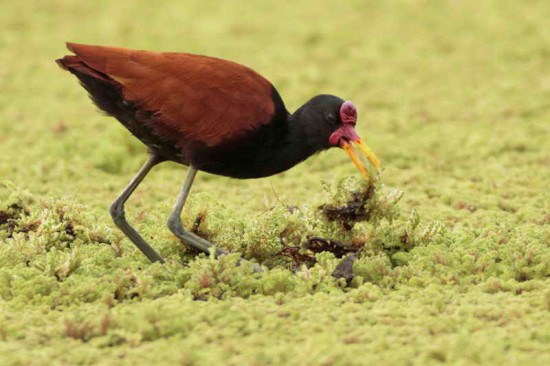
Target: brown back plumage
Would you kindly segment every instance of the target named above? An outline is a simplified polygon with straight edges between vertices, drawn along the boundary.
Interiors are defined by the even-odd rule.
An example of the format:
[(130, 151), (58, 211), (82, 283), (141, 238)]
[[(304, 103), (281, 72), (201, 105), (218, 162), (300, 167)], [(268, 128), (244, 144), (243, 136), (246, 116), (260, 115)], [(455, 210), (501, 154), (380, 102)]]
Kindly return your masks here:
[(272, 86), (270, 82), (251, 69), (236, 63), (221, 59), (184, 53), (162, 53), (130, 50), (122, 48), (82, 45), (67, 42), (67, 47), (77, 56), (66, 56), (57, 61), (63, 68), (76, 71), (107, 82), (120, 89), (125, 100), (135, 103), (136, 107), (155, 115), (148, 122), (159, 137), (174, 141), (181, 147), (187, 144), (196, 142), (210, 146), (215, 146), (240, 137), (270, 122), (275, 110), (272, 95)]

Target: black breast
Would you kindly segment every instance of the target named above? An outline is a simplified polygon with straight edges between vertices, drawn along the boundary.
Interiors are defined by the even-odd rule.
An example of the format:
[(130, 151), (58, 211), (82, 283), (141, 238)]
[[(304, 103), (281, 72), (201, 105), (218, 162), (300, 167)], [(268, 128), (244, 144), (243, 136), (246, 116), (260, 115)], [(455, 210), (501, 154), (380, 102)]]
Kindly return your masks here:
[(220, 145), (213, 147), (197, 144), (191, 148), (191, 165), (200, 170), (214, 174), (243, 179), (264, 177), (276, 174), (289, 168), (274, 164), (274, 159), (277, 155), (281, 147), (288, 140), (288, 120), (289, 114), (277, 90), (272, 86), (272, 97), (275, 108), (275, 112), (269, 123), (261, 125), (258, 129), (231, 141), (227, 141)]

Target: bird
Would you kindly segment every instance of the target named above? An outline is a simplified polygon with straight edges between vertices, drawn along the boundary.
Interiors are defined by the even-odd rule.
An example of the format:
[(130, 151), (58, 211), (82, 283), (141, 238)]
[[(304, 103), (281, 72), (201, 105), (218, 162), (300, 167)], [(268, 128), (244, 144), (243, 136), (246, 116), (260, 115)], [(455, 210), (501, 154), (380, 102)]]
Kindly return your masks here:
[(125, 203), (153, 167), (163, 162), (172, 161), (188, 167), (187, 174), (166, 224), (175, 236), (194, 247), (208, 254), (214, 247), (216, 256), (229, 253), (184, 228), (181, 222), (181, 213), (198, 171), (239, 179), (263, 178), (283, 172), (321, 151), (336, 147), (345, 150), (364, 178), (371, 179), (366, 165), (373, 164), (378, 170), (382, 167), (378, 158), (356, 133), (357, 109), (354, 103), (329, 94), (316, 95), (292, 113), (288, 112), (279, 93), (272, 83), (251, 68), (225, 59), (188, 53), (143, 51), (117, 47), (78, 44), (67, 42), (66, 46), (73, 54), (55, 60), (60, 67), (76, 76), (97, 107), (106, 114), (115, 118), (148, 148), (148, 159), (135, 176), (110, 205), (110, 213), (115, 224), (152, 263), (165, 261), (127, 221), (125, 215)]

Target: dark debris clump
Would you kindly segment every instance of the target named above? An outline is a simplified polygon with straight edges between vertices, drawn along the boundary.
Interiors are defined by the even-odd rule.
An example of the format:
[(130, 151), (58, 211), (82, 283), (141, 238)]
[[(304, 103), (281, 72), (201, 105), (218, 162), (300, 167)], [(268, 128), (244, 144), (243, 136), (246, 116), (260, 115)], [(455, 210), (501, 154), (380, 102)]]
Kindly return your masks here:
[[(355, 243), (349, 244), (337, 239), (318, 236), (309, 236), (301, 246), (287, 246), (277, 254), (290, 258), (294, 263), (294, 267), (297, 268), (302, 265), (310, 267), (318, 263), (315, 255), (324, 252), (328, 252), (333, 253), (336, 258), (343, 258), (348, 255), (342, 262), (342, 266), (348, 265), (348, 269), (342, 267), (335, 272), (335, 277), (340, 278), (347, 278), (350, 276), (342, 274), (351, 272), (351, 267), (354, 259), (358, 257), (358, 252), (364, 247)], [(318, 208), (322, 214), (322, 218), (327, 222), (337, 222), (343, 233), (351, 231), (357, 222), (369, 221), (372, 215), (372, 210), (375, 205), (369, 205), (370, 201), (375, 195), (375, 185), (368, 185), (352, 191), (346, 191), (346, 198), (344, 204), (338, 203), (324, 204)], [(338, 200), (333, 199), (334, 203)]]
[(3, 210), (0, 210), (0, 230), (7, 232), (7, 237), (9, 238), (13, 236), (14, 232), (27, 232), (36, 230), (36, 228), (40, 223), (33, 222), (19, 228), (17, 222), (22, 215), (27, 216), (29, 215), (29, 211), (22, 206), (14, 202)]
[(296, 245), (292, 247), (286, 247), (279, 252), (278, 255), (284, 256), (289, 258), (293, 260), (295, 267), (299, 267), (299, 265), (304, 264), (309, 265), (307, 266), (312, 266), (318, 262), (315, 257), (311, 255), (304, 253), (302, 249)]
[(371, 217), (371, 211), (368, 207), (367, 203), (375, 196), (375, 185), (369, 185), (365, 190), (353, 192), (351, 194), (351, 199), (347, 201), (345, 205), (336, 205), (326, 204), (319, 207), (326, 219), (330, 222), (339, 222), (344, 230), (347, 231), (351, 230), (357, 222), (365, 221), (369, 221)]
[(361, 248), (350, 245), (347, 245), (339, 241), (330, 239), (326, 239), (318, 237), (311, 237), (306, 243), (305, 248), (310, 250), (315, 253), (330, 252), (334, 254), (336, 258), (342, 258), (346, 254), (350, 252), (355, 252)]
[(349, 286), (354, 277), (353, 268), (354, 261), (359, 257), (359, 253), (354, 253), (347, 256), (341, 261), (333, 272), (332, 276), (337, 279), (343, 278)]

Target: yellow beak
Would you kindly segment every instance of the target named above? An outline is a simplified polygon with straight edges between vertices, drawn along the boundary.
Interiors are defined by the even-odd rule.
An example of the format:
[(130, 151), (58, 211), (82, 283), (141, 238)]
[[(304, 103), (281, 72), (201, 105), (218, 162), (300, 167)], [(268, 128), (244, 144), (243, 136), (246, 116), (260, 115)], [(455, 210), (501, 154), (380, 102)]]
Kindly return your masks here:
[(368, 172), (367, 165), (362, 157), (366, 157), (370, 163), (372, 163), (379, 171), (381, 168), (380, 160), (377, 157), (367, 145), (363, 143), (361, 139), (358, 139), (350, 142), (344, 140), (340, 146), (344, 149), (358, 169), (363, 176), (370, 181), (372, 181), (372, 179)]

